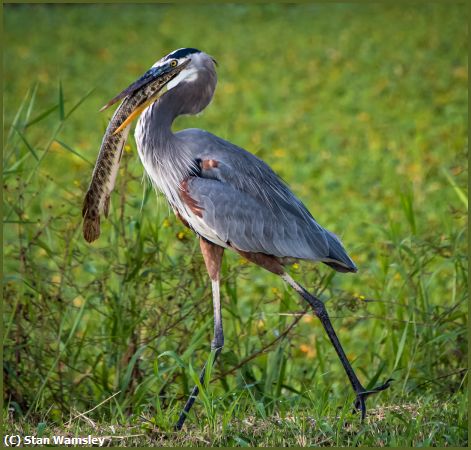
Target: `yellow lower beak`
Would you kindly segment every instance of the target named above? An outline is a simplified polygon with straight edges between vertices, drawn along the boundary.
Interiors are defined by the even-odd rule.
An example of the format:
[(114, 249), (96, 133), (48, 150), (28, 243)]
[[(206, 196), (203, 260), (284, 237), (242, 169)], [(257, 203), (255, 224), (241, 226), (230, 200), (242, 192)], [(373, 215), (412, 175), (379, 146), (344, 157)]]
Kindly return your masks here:
[(113, 136), (121, 131), (129, 124), (145, 109), (151, 104), (157, 100), (168, 90), (167, 86), (163, 86), (165, 87), (155, 95), (151, 97), (133, 111), (117, 129), (113, 132)]

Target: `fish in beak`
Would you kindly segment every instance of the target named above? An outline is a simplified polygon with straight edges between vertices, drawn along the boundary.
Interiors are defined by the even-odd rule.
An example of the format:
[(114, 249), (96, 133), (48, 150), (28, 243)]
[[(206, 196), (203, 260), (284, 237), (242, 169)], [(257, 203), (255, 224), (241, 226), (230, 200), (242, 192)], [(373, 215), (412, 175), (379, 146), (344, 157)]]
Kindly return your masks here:
[(190, 60), (186, 60), (179, 64), (175, 59), (160, 64), (151, 68), (140, 78), (107, 103), (101, 110), (104, 110), (122, 99), (121, 104), (116, 110), (105, 132), (92, 176), (92, 179), (84, 199), (82, 211), (83, 221), (83, 230), (84, 238), (89, 242), (96, 240), (100, 234), (100, 215), (108, 216), (111, 193), (114, 187), (123, 149), (129, 133), (131, 122), (148, 106), (157, 100), (168, 90), (167, 84), (176, 77), (186, 66)]
[(129, 124), (147, 107), (163, 95), (167, 90), (167, 84), (181, 72), (191, 60), (187, 60), (178, 65), (177, 60), (172, 60), (156, 67), (153, 67), (146, 72), (137, 80), (112, 99), (99, 110), (102, 111), (119, 101), (127, 97), (130, 99), (133, 107), (129, 109), (129, 115), (124, 121), (112, 134), (116, 134), (123, 130)]

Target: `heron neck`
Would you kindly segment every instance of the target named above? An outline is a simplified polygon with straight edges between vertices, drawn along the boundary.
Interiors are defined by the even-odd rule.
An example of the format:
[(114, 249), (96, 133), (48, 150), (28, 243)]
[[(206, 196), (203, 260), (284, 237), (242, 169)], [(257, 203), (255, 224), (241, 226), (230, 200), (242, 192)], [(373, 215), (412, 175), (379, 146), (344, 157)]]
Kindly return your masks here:
[(175, 203), (180, 184), (191, 172), (193, 164), (191, 153), (180, 139), (173, 133), (171, 128), (174, 120), (179, 114), (172, 102), (162, 102), (163, 97), (150, 106), (142, 113), (137, 126), (135, 136), (139, 154), (148, 174), (159, 189), (164, 192), (171, 203)]
[(185, 146), (180, 143), (178, 137), (170, 131), (174, 116), (169, 114), (167, 110), (162, 110), (155, 102), (142, 113), (137, 126), (135, 136), (139, 155), (147, 174), (156, 188), (162, 192), (175, 210), (180, 211), (185, 210), (180, 197), (180, 186), (183, 180), (188, 177), (192, 166), (191, 157)]
[(164, 97), (154, 103), (148, 108), (149, 116), (148, 125), (150, 134), (158, 141), (158, 148), (163, 147), (176, 139), (172, 131), (172, 125), (175, 119), (179, 115), (174, 105)]

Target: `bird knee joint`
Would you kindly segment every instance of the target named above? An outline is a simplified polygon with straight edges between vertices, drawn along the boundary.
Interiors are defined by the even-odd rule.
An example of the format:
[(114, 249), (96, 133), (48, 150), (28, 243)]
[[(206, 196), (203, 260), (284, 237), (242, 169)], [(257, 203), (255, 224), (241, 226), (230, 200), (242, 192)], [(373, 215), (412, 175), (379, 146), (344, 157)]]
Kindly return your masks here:
[(224, 345), (224, 337), (215, 337), (211, 343), (211, 350), (222, 350), (222, 349)]
[(328, 314), (326, 309), (323, 303), (320, 302), (320, 303), (313, 306), (314, 311), (316, 315), (319, 319), (328, 318)]

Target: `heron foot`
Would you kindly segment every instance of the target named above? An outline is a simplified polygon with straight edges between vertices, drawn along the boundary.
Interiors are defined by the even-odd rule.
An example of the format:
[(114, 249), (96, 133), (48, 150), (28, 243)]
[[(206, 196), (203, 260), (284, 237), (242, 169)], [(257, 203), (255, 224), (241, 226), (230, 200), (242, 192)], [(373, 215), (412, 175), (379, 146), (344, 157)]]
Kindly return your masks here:
[(381, 391), (385, 390), (390, 387), (391, 382), (394, 381), (391, 377), (385, 383), (370, 390), (364, 390), (360, 392), (357, 392), (356, 399), (354, 405), (354, 412), (361, 412), (361, 421), (363, 422), (366, 416), (366, 400), (370, 395), (375, 394)]

